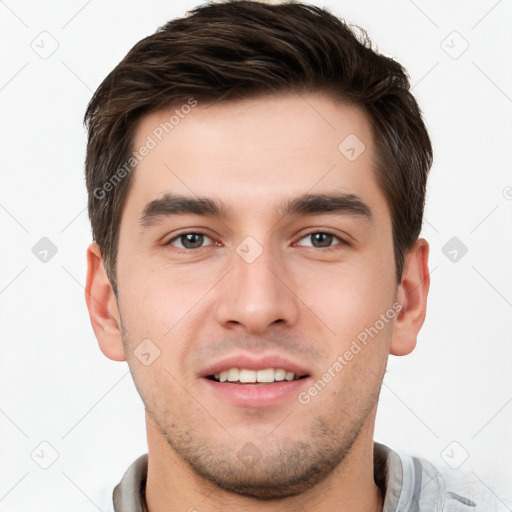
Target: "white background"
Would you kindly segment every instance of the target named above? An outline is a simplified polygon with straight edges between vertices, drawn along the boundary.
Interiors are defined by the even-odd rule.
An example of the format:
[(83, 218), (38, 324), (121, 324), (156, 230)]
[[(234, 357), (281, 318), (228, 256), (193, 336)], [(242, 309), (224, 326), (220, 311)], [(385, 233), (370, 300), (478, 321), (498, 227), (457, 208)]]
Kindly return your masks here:
[[(0, 80), (1, 179), (0, 188), (1, 255), (0, 276), (0, 511), (64, 511), (104, 486), (116, 484), (130, 463), (146, 450), (143, 407), (125, 363), (113, 363), (101, 354), (90, 326), (84, 300), (85, 250), (91, 238), (87, 214), (83, 166), (86, 138), (81, 119), (93, 91), (133, 45), (168, 20), (197, 5), (195, 1), (62, 1), (45, 2), (4, 0), (0, 4), (1, 71)], [(431, 243), (431, 288), (427, 318), (414, 354), (401, 358), (391, 358), (381, 397), (375, 438), (396, 449), (430, 458), (440, 469), (469, 455), (462, 468), (473, 471), (499, 502), (512, 505), (504, 490), (512, 477), (512, 388), (511, 383), (512, 229), (512, 1), (331, 1), (321, 3), (348, 21), (366, 28), (379, 51), (400, 61), (408, 70), (434, 144), (435, 161), (430, 177), (423, 235)], [(59, 252), (44, 264), (31, 251), (41, 237), (49, 237)], [(441, 250), (453, 236), (465, 244), (469, 252), (453, 263)], [(42, 37), (46, 51), (58, 43), (56, 51), (45, 60), (39, 56)], [(50, 462), (54, 449), (59, 457), (47, 470), (38, 466)]]

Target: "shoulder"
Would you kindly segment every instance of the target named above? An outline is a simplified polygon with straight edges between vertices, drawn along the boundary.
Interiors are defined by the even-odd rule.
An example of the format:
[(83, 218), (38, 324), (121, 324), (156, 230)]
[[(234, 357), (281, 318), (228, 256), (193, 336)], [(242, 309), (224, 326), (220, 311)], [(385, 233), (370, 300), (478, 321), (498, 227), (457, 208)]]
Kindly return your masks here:
[(455, 470), (436, 466), (424, 458), (408, 455), (400, 454), (381, 444), (375, 442), (375, 461), (376, 479), (380, 478), (385, 482), (386, 490), (383, 512), (405, 511), (454, 512), (492, 512), (511, 511), (505, 502), (485, 483), (474, 472), (462, 469)]
[(501, 512), (510, 511), (509, 507), (506, 503), (506, 499), (497, 492), (495, 484), (484, 476), (484, 478), (473, 471), (466, 470), (462, 469), (443, 469), (441, 473), (444, 484), (447, 504), (452, 504), (452, 508), (446, 508), (447, 511), (452, 511), (480, 512), (487, 511)]
[(147, 475), (147, 454), (144, 454), (139, 457), (130, 465), (119, 483), (105, 485), (93, 496), (88, 497), (74, 508), (69, 512), (111, 512), (128, 510), (132, 512), (140, 512), (145, 511), (143, 489), (144, 489)]

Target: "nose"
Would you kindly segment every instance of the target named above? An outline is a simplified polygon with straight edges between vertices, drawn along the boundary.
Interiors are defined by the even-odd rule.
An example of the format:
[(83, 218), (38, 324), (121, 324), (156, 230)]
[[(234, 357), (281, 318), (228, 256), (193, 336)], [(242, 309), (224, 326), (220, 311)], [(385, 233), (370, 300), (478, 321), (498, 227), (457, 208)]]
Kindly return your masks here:
[(298, 318), (300, 305), (300, 300), (293, 290), (293, 284), (282, 259), (277, 257), (268, 249), (264, 249), (260, 255), (252, 262), (235, 251), (231, 260), (232, 269), (217, 289), (216, 306), (217, 321), (224, 327), (243, 326), (248, 333), (255, 334), (262, 334), (273, 324), (282, 323), (288, 325), (294, 325)]

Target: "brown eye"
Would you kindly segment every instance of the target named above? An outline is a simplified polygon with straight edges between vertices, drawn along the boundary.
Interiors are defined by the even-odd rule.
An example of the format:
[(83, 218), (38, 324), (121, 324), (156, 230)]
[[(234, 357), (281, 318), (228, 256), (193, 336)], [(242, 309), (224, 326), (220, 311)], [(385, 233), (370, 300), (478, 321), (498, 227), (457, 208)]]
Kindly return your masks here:
[[(300, 245), (308, 247), (319, 248), (331, 248), (340, 243), (345, 244), (344, 240), (337, 236), (331, 233), (321, 231), (319, 232), (313, 232), (308, 234), (301, 238), (301, 240), (309, 240), (310, 243), (308, 244), (301, 243)], [(333, 245), (331, 244), (337, 240), (338, 242)]]
[(188, 233), (184, 233), (179, 235), (168, 242), (168, 245), (172, 245), (179, 248), (184, 249), (194, 249), (201, 248), (205, 240), (206, 239), (211, 241), (211, 238), (201, 233), (190, 232)]

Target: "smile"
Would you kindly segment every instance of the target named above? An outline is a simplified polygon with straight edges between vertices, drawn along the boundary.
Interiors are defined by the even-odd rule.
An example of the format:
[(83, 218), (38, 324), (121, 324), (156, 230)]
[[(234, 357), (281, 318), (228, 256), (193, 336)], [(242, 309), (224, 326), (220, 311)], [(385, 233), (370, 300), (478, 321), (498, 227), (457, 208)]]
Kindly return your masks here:
[(208, 376), (209, 379), (218, 382), (227, 382), (243, 384), (257, 383), (260, 384), (270, 384), (275, 382), (299, 380), (307, 376), (306, 374), (301, 376), (281, 368), (270, 368), (258, 370), (254, 370), (234, 367), (220, 372), (213, 375)]

